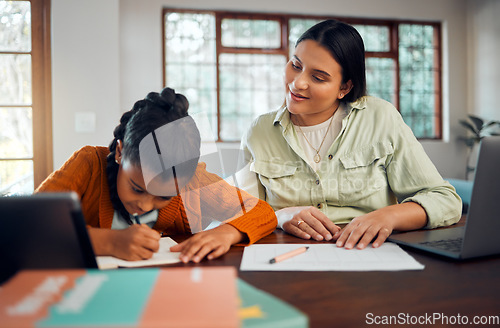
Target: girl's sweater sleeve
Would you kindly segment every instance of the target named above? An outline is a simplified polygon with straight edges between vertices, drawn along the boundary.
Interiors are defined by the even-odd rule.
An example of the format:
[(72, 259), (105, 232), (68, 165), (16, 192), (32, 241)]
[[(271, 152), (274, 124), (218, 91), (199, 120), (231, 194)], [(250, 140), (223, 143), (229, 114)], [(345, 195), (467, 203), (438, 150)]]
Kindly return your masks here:
[[(275, 213), (269, 204), (259, 199), (236, 187), (232, 186), (215, 174), (207, 172), (204, 164), (201, 164), (195, 175), (190, 183), (191, 186), (196, 186), (196, 190), (191, 191), (197, 196), (193, 197), (183, 197), (184, 200), (192, 198), (199, 199), (199, 206), (195, 207), (202, 213), (198, 213), (203, 219), (208, 218), (226, 223), (231, 225), (247, 236), (246, 245), (252, 244), (272, 232), (277, 227), (277, 221)], [(191, 204), (184, 202), (188, 215), (192, 208)]]

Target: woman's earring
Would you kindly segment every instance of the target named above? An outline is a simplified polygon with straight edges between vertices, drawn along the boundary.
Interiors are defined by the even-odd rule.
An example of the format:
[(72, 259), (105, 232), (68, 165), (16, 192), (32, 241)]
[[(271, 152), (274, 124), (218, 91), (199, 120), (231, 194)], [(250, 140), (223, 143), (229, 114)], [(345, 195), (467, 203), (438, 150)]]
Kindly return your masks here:
[(342, 97), (343, 97), (343, 93), (340, 93), (339, 96)]
[(115, 160), (116, 164), (120, 165), (120, 163), (116, 158)]

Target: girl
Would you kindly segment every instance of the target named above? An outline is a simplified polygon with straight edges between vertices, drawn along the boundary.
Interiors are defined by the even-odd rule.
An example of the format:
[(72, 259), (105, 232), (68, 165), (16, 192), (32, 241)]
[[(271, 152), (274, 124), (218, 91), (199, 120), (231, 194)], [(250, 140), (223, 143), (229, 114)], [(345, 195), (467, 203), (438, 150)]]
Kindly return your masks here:
[[(241, 142), (250, 165), (247, 173), (240, 174), (240, 186), (270, 203), (276, 211), (279, 226), (289, 233), (305, 239), (334, 241), (340, 247), (363, 249), (373, 240), (373, 247), (379, 247), (394, 230), (409, 230), (449, 225), (458, 221), (461, 214), (461, 201), (452, 186), (441, 177), (410, 129), (404, 123), (399, 113), (389, 102), (366, 95), (364, 45), (361, 37), (353, 27), (335, 20), (328, 20), (313, 26), (298, 39), (293, 56), (285, 68), (286, 102), (280, 110), (263, 115), (255, 121)], [(348, 223), (342, 230), (334, 223)]]
[[(198, 164), (200, 149), (200, 135), (193, 120), (188, 114), (188, 101), (182, 94), (176, 94), (173, 89), (166, 88), (159, 93), (152, 92), (144, 99), (136, 102), (131, 110), (123, 114), (119, 124), (114, 131), (114, 138), (108, 147), (86, 146), (74, 153), (60, 169), (54, 172), (37, 188), (36, 192), (74, 191), (79, 194), (89, 233), (96, 255), (109, 255), (128, 260), (148, 259), (158, 250), (160, 235), (198, 233), (170, 249), (175, 252), (181, 252), (180, 259), (184, 262), (192, 261), (198, 262), (205, 257), (213, 259), (227, 252), (231, 245), (238, 243), (251, 244), (273, 231), (276, 226), (276, 216), (268, 204), (230, 186), (217, 176), (206, 171), (203, 163)], [(205, 216), (225, 222), (214, 229), (201, 231), (206, 225), (201, 221)]]

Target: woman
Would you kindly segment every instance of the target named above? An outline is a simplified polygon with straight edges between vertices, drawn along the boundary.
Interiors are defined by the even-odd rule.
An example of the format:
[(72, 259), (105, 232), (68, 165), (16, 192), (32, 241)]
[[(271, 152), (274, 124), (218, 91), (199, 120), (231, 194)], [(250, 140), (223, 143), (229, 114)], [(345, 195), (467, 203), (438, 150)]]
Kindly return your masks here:
[[(240, 175), (240, 186), (269, 203), (276, 211), (279, 226), (288, 233), (306, 239), (334, 241), (340, 247), (364, 249), (371, 242), (378, 248), (394, 230), (409, 230), (451, 225), (460, 219), (461, 201), (452, 186), (443, 180), (410, 129), (404, 123), (399, 113), (389, 102), (366, 95), (364, 46), (361, 36), (352, 26), (335, 20), (326, 20), (312, 27), (297, 40), (294, 55), (286, 65), (284, 79), (286, 90), (285, 104), (280, 110), (263, 115), (254, 121), (241, 143), (249, 164), (250, 174)], [(348, 223), (342, 230), (336, 223)], [(253, 173), (258, 179), (249, 179)]]
[[(137, 101), (131, 110), (123, 114), (119, 124), (114, 131), (114, 138), (109, 147), (86, 146), (74, 153), (60, 169), (54, 172), (37, 188), (36, 192), (74, 191), (79, 194), (89, 233), (96, 255), (109, 255), (128, 260), (149, 259), (158, 249), (161, 235), (197, 233), (189, 239), (171, 248), (175, 252), (181, 252), (180, 259), (184, 262), (192, 261), (198, 262), (205, 257), (213, 259), (227, 252), (231, 245), (238, 243), (250, 244), (272, 232), (276, 226), (276, 216), (268, 204), (230, 186), (219, 177), (206, 171), (203, 163), (198, 164), (200, 152), (200, 136), (194, 120), (188, 115), (188, 100), (167, 87), (160, 93), (151, 92), (145, 99)], [(202, 220), (207, 217), (225, 222), (216, 228), (205, 230), (207, 223)]]

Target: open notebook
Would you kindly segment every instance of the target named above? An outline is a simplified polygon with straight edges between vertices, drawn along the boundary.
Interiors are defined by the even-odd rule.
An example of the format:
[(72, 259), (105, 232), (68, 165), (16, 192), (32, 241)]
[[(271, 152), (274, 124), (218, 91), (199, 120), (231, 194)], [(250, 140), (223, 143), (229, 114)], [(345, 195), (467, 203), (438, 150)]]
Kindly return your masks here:
[(124, 260), (111, 256), (96, 256), (98, 267), (101, 269), (111, 269), (121, 267), (127, 268), (152, 266), (159, 265), (176, 263), (180, 262), (179, 255), (180, 253), (176, 252), (172, 252), (169, 250), (171, 246), (178, 244), (174, 240), (169, 237), (164, 237), (160, 239), (160, 247), (158, 252), (154, 253), (152, 257), (146, 260), (132, 261), (128, 261)]

